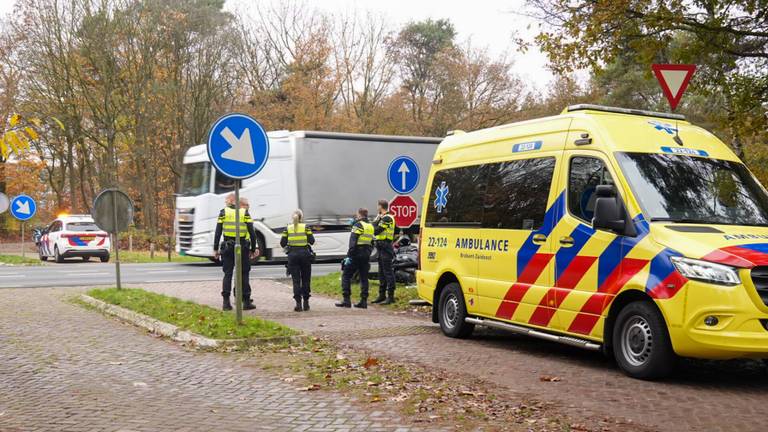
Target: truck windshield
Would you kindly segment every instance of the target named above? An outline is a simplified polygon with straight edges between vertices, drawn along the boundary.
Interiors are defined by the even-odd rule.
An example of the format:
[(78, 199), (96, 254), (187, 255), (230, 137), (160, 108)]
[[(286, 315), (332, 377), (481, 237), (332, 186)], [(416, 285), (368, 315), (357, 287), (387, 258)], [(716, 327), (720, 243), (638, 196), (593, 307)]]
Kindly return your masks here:
[(183, 177), (182, 178), (180, 194), (183, 196), (195, 196), (209, 192), (210, 186), (210, 181), (211, 167), (209, 162), (198, 162), (184, 165)]
[(617, 158), (635, 196), (642, 207), (646, 217), (653, 221), (711, 224), (768, 226), (768, 195), (743, 164), (737, 162), (700, 157), (672, 154), (626, 153), (617, 153)]

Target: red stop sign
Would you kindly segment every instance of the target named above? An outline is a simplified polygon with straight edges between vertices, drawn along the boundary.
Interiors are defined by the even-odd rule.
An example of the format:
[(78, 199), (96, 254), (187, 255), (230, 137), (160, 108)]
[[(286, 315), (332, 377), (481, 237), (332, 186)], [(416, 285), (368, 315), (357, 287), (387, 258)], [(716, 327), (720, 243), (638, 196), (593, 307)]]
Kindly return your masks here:
[(414, 223), (418, 216), (418, 204), (408, 195), (399, 195), (390, 201), (390, 206), (389, 208), (394, 217), (397, 228), (408, 228)]

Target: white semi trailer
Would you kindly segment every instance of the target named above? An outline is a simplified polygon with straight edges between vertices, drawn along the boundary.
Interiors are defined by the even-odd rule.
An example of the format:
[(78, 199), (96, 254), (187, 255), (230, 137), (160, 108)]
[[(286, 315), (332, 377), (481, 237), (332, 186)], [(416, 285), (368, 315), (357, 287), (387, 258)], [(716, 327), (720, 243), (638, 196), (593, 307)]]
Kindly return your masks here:
[[(316, 235), (315, 253), (321, 258), (337, 258), (346, 255), (350, 228), (349, 221), (358, 207), (367, 207), (373, 215), (379, 198), (391, 199), (395, 194), (387, 183), (388, 163), (398, 155), (409, 155), (418, 165), (422, 178), (412, 196), (420, 203), (425, 189), (425, 178), (440, 138), (356, 134), (308, 131), (269, 131), (270, 153), (268, 161), (259, 174), (242, 182), (241, 196), (248, 198), (258, 242), (267, 259), (279, 259), (285, 256), (279, 244), (281, 234), (295, 209), (302, 208), (307, 223), (311, 225)], [(198, 145), (190, 148), (184, 156), (184, 171), (180, 190), (176, 200), (176, 251), (181, 254), (213, 259), (213, 240), (218, 213), (224, 205), (224, 197), (233, 190), (234, 181), (216, 172), (209, 160), (205, 145)]]

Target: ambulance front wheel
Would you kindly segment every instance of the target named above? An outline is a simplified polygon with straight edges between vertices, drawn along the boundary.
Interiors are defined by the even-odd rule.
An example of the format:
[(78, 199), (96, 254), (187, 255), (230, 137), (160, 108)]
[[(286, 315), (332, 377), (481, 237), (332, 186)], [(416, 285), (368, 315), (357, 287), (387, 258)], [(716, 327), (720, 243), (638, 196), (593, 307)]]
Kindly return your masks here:
[(461, 288), (458, 283), (451, 283), (446, 285), (441, 293), (439, 302), (438, 317), (441, 328), (445, 335), (454, 338), (468, 338), (472, 333), (474, 329), (474, 324), (466, 323), (467, 313), (466, 306)]
[(620, 311), (613, 329), (613, 336), (614, 356), (620, 368), (629, 376), (640, 379), (654, 379), (666, 377), (672, 372), (677, 359), (672, 347), (664, 319), (653, 303), (645, 301), (639, 301), (628, 304)]

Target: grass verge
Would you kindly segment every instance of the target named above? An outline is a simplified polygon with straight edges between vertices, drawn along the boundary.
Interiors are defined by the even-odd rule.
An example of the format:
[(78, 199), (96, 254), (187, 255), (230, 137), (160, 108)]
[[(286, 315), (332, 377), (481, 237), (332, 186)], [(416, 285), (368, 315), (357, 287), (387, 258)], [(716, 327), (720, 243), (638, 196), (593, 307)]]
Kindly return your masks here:
[(41, 261), (37, 258), (23, 257), (20, 255), (16, 255), (0, 254), (0, 263), (15, 265), (41, 265)]
[[(156, 252), (154, 257), (150, 257), (149, 251), (127, 251), (119, 250), (120, 257), (120, 261), (124, 263), (158, 263), (169, 262), (168, 259), (167, 252)], [(171, 262), (208, 262), (210, 261), (204, 258), (178, 255), (174, 251), (171, 255)], [(114, 256), (114, 251), (112, 253)]]
[(107, 288), (90, 290), (87, 294), (92, 297), (114, 305), (120, 306), (210, 338), (217, 339), (264, 338), (293, 336), (298, 333), (294, 330), (274, 322), (250, 316), (244, 316), (242, 325), (238, 326), (235, 322), (234, 314), (218, 310), (191, 302), (139, 289), (126, 289)]
[[(311, 288), (312, 292), (332, 297), (341, 297), (341, 273), (337, 272), (326, 275), (313, 277), (311, 283)], [(415, 286), (409, 287), (404, 284), (398, 283), (395, 293), (396, 302), (394, 304), (385, 306), (385, 307), (397, 310), (409, 310), (414, 308), (409, 303), (410, 300), (418, 298), (417, 290)], [(369, 280), (369, 302), (378, 296), (379, 281)], [(359, 297), (360, 289), (359, 283), (352, 283), (352, 298), (355, 302)]]

